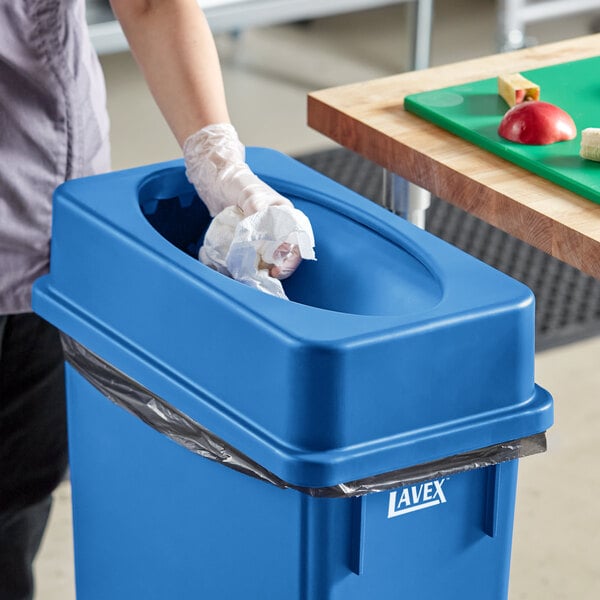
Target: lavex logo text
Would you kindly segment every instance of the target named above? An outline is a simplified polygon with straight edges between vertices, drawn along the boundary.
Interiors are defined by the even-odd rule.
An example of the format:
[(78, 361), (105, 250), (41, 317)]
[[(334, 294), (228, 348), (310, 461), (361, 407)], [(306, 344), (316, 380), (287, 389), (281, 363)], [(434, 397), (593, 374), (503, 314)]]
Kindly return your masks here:
[(446, 503), (446, 498), (442, 487), (447, 478), (443, 478), (437, 480), (405, 487), (400, 490), (391, 492), (389, 497), (388, 514), (388, 519), (419, 510), (429, 508), (441, 504)]

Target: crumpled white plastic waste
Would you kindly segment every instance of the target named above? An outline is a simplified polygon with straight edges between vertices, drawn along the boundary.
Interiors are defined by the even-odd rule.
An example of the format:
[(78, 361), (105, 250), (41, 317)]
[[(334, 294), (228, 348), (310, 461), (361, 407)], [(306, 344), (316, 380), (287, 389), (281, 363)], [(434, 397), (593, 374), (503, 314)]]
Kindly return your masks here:
[(216, 215), (206, 233), (204, 243), (199, 252), (199, 258), (204, 264), (249, 286), (280, 298), (287, 299), (280, 280), (292, 274), (302, 259), (315, 260), (314, 243), (314, 236), (310, 222), (303, 212), (290, 206), (273, 205), (246, 216), (238, 206), (229, 206)]
[(303, 259), (314, 260), (314, 236), (309, 219), (288, 200), (264, 182), (253, 172), (245, 161), (245, 148), (231, 123), (215, 123), (207, 126), (188, 137), (183, 145), (187, 177), (194, 186), (213, 219), (199, 255), (201, 261), (222, 273), (258, 289), (282, 298), (286, 297), (280, 281), (291, 275)]

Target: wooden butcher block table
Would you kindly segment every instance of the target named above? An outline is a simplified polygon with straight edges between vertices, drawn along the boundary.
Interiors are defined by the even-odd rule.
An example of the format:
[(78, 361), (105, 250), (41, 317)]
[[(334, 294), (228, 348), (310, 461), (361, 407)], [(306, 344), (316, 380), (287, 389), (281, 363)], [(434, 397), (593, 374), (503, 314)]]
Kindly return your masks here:
[[(531, 48), (314, 92), (308, 95), (308, 124), (333, 140), (470, 213), (596, 278), (600, 278), (600, 204), (534, 173), (423, 118), (407, 112), (404, 107), (405, 96), (488, 79), (507, 72), (523, 72), (600, 56), (600, 34)], [(600, 72), (589, 73), (589, 81), (597, 81), (598, 109), (583, 126), (600, 127)], [(591, 199), (600, 188), (600, 162), (598, 166), (598, 181), (588, 183)]]

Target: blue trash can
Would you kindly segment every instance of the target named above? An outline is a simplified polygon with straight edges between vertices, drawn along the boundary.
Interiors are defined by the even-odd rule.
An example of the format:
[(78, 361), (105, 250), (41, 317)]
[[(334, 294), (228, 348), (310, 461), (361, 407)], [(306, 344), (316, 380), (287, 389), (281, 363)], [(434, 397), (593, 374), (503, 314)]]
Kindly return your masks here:
[(77, 594), (83, 600), (206, 598), (214, 599), (349, 600), (402, 597), (489, 600), (506, 599), (507, 594), (518, 459), (544, 449), (544, 433), (552, 423), (552, 398), (534, 383), (534, 297), (528, 288), (278, 152), (255, 148), (247, 153), (252, 170), (309, 215), (315, 231), (318, 262), (306, 262), (284, 285), (290, 302), (269, 296), (214, 272), (193, 258), (210, 217), (185, 177), (181, 160), (68, 182), (55, 192), (51, 272), (34, 286), (34, 309), (65, 333)]

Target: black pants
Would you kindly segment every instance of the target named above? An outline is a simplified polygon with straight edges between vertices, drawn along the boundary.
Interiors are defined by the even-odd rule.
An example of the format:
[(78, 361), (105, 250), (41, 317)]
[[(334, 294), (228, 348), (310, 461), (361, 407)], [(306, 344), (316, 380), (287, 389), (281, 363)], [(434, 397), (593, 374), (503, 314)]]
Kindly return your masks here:
[(39, 547), (49, 514), (51, 494), (64, 476), (68, 464), (63, 356), (58, 331), (35, 314), (0, 316), (0, 600), (31, 600), (33, 596), (32, 562)]

